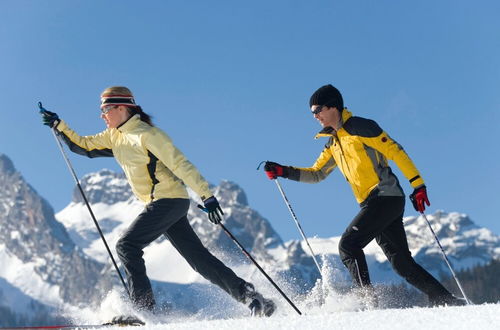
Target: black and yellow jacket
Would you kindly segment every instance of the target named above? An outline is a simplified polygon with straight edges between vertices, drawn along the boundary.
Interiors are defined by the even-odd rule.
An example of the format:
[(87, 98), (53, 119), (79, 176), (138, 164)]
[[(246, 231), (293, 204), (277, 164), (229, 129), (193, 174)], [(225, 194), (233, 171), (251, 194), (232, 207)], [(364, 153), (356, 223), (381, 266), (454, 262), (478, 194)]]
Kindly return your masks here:
[(68, 127), (63, 120), (57, 125), (56, 129), (73, 152), (90, 157), (114, 157), (121, 166), (136, 197), (145, 203), (164, 198), (189, 198), (185, 185), (186, 184), (204, 200), (212, 196), (208, 183), (201, 175), (195, 167), (173, 144), (171, 140), (163, 131), (140, 120), (139, 115), (134, 115), (118, 128), (111, 128), (92, 136), (80, 136)]
[(330, 127), (325, 128), (317, 134), (315, 138), (328, 137), (328, 142), (312, 167), (306, 168), (290, 167), (288, 175), (289, 179), (304, 182), (315, 183), (325, 179), (332, 171), (337, 166), (350, 184), (356, 199), (358, 203), (363, 204), (369, 196), (404, 196), (403, 190), (388, 164), (388, 160), (394, 161), (414, 188), (421, 186), (424, 182), (412, 161), (402, 147), (380, 128), (375, 121), (359, 117), (355, 117), (346, 108), (342, 112), (342, 126), (336, 131)]

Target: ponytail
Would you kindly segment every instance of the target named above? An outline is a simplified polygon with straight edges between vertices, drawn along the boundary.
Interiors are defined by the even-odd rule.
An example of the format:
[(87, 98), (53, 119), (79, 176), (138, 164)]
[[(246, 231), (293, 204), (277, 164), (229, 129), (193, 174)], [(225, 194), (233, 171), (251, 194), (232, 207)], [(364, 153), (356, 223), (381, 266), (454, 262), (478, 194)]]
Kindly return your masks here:
[(133, 107), (128, 107), (128, 109), (132, 116), (136, 114), (139, 114), (140, 116), (140, 120), (154, 127), (154, 125), (152, 122), (152, 117), (146, 113), (142, 110), (141, 106), (135, 106)]

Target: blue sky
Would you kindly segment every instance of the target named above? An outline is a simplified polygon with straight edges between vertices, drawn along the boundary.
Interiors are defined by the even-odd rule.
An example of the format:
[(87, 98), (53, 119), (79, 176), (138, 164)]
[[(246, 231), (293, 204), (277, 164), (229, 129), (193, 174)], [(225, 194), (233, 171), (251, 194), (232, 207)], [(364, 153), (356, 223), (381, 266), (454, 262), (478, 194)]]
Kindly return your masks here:
[[(313, 91), (330, 82), (341, 90), (347, 107), (356, 115), (373, 119), (407, 150), (426, 181), (431, 203), (430, 212), (441, 210), (468, 213), (475, 222), (500, 234), (499, 204), (499, 175), (500, 41), (499, 3), (495, 1), (293, 1), (45, 1), (0, 1), (0, 88), (2, 99), (0, 110), (0, 152), (8, 155), (29, 183), (59, 211), (70, 202), (74, 183), (48, 129), (41, 124), (36, 107), (38, 101), (57, 113), (82, 135), (97, 133), (105, 127), (99, 116), (99, 93), (109, 85), (125, 85), (132, 89), (138, 102), (173, 139), (175, 143), (213, 184), (225, 178), (240, 184), (247, 194), (251, 206), (266, 216), (284, 240), (300, 237), (275, 185), (255, 169), (261, 160), (271, 160), (289, 165), (311, 166), (327, 141), (312, 139), (320, 127), (308, 110), (308, 100)], [(307, 235), (325, 237), (340, 235), (359, 209), (349, 187), (339, 172), (335, 171), (324, 182), (313, 185), (282, 181), (283, 186)], [(105, 167), (120, 170), (114, 159), (89, 159), (72, 154), (71, 158), (79, 176)], [(397, 171), (406, 193), (412, 192), (406, 179)], [(408, 204), (406, 215), (417, 214)]]

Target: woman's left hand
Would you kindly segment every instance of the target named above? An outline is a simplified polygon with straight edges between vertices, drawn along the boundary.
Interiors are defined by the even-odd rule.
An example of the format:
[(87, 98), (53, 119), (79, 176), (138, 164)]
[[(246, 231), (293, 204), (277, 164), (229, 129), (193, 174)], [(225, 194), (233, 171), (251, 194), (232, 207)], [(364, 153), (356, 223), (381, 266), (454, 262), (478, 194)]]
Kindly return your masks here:
[(220, 206), (218, 200), (214, 197), (216, 196), (212, 196), (204, 201), (204, 206), (206, 210), (208, 213), (209, 219), (212, 223), (217, 224), (219, 224), (222, 220), (222, 215), (224, 214)]

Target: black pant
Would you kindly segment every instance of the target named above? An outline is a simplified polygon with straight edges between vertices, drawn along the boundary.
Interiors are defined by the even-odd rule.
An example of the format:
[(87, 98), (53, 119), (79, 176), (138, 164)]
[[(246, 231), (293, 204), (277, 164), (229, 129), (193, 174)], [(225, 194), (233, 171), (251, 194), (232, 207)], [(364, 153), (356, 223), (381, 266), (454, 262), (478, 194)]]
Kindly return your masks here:
[(187, 220), (187, 213), (189, 206), (189, 199), (162, 199), (148, 204), (145, 209), (134, 221), (116, 244), (116, 248), (118, 255), (121, 260), (126, 272), (131, 299), (138, 308), (151, 309), (156, 305), (150, 282), (147, 276), (143, 255), (143, 249), (161, 235), (165, 235), (177, 250), (191, 266), (195, 270), (208, 280), (217, 285), (239, 301), (243, 301), (242, 292), (242, 284), (246, 282), (237, 276), (232, 270), (227, 267), (204, 247)]
[(406, 235), (403, 224), (404, 197), (395, 197), (383, 196), (370, 199), (366, 205), (362, 206), (361, 210), (348, 226), (339, 243), (339, 251), (342, 261), (349, 271), (356, 284), (360, 286), (366, 286), (371, 285), (365, 256), (362, 249), (374, 238), (390, 262), (394, 270), (410, 284), (428, 295), (431, 300), (451, 295), (434, 277), (414, 261), (409, 250)]

